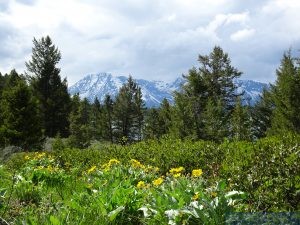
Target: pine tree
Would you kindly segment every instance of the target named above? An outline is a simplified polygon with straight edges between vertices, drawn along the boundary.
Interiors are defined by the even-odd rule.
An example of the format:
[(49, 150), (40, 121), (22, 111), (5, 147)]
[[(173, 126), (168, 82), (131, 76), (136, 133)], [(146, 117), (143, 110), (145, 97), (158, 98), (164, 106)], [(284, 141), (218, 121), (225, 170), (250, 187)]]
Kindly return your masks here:
[(283, 59), (281, 60), (281, 64), (279, 68), (276, 72), (277, 78), (275, 85), (271, 86), (271, 97), (274, 104), (274, 110), (272, 116), (270, 133), (274, 134), (288, 131), (300, 133), (300, 116), (299, 112), (300, 108), (300, 67), (296, 65), (296, 60), (292, 58), (290, 50), (283, 55)]
[[(239, 95), (236, 94), (236, 87), (233, 81), (242, 74), (237, 69), (233, 67), (227, 53), (226, 53), (219, 47), (215, 47), (209, 55), (200, 55), (198, 60), (200, 64), (200, 69), (193, 68), (184, 77), (186, 81), (182, 88), (181, 92), (177, 93), (175, 97), (175, 106), (177, 117), (179, 116), (182, 124), (179, 126), (180, 136), (193, 133), (196, 134), (197, 138), (204, 139), (210, 137), (217, 137), (222, 133), (224, 137), (229, 135), (228, 132), (222, 132), (228, 130), (230, 118), (236, 99)], [(222, 107), (215, 112), (220, 118), (222, 121), (222, 131), (216, 130), (210, 130), (217, 132), (216, 136), (212, 133), (208, 135), (206, 133), (210, 125), (207, 111), (212, 110), (213, 107)], [(219, 116), (219, 112), (223, 114)]]
[(263, 90), (262, 94), (259, 101), (258, 101), (250, 111), (251, 117), (253, 119), (252, 126), (253, 136), (258, 139), (266, 136), (271, 126), (271, 123), (272, 113), (274, 109), (274, 104), (271, 98), (271, 94), (269, 90)]
[(165, 98), (164, 98), (160, 105), (158, 119), (160, 127), (159, 131), (159, 135), (161, 136), (169, 133), (170, 132), (172, 116), (172, 111), (171, 106), (167, 99)]
[(61, 58), (61, 54), (55, 45), (54, 46), (49, 36), (37, 40), (34, 38), (33, 42), (34, 46), (32, 49), (32, 58), (26, 65), (28, 71), (32, 74), (31, 79), (31, 83), (37, 98), (38, 98), (41, 109), (43, 121), (43, 125), (45, 130), (45, 136), (54, 137), (59, 134), (63, 137), (68, 136), (69, 128), (68, 118), (70, 109), (70, 97), (68, 93), (66, 78), (62, 82), (60, 75), (60, 69), (56, 67)]
[(114, 103), (110, 95), (107, 94), (105, 97), (104, 101), (103, 112), (103, 119), (101, 120), (103, 124), (103, 130), (102, 135), (103, 139), (111, 142), (112, 144), (113, 142), (113, 113)]
[(231, 123), (231, 129), (232, 135), (231, 135), (234, 140), (239, 140), (237, 141), (244, 140), (252, 140), (252, 133), (251, 129), (252, 127), (250, 113), (248, 107), (249, 106), (244, 106), (243, 107), (241, 98), (239, 97), (235, 106), (234, 110), (232, 114)]
[(214, 102), (214, 100), (210, 99), (209, 99), (207, 103), (202, 117), (204, 126), (203, 130), (204, 132), (204, 138), (208, 140), (212, 140), (218, 142), (222, 141), (225, 136), (226, 138), (227, 132), (226, 125), (226, 121), (224, 117), (224, 107), (223, 102), (220, 101), (222, 100), (218, 100), (218, 102)]
[(6, 145), (14, 145), (22, 147), (23, 149), (30, 150), (29, 148), (36, 148), (41, 144), (42, 136), (41, 122), (38, 111), (38, 107), (36, 99), (34, 98), (30, 89), (26, 83), (25, 79), (17, 73), (14, 69), (10, 74), (6, 85), (3, 90), (1, 98), (1, 106), (2, 122), (0, 130), (0, 135), (2, 139), (2, 144)]
[(136, 139), (139, 141), (143, 140), (142, 139), (142, 133), (144, 122), (145, 104), (142, 98), (142, 92), (140, 87), (137, 87), (136, 93), (134, 95), (134, 105), (133, 128), (133, 133), (137, 134), (136, 135)]
[(91, 106), (87, 99), (85, 98), (82, 102), (80, 99), (78, 95), (74, 95), (72, 101), (72, 111), (70, 115), (70, 136), (69, 138), (72, 146), (81, 148), (85, 148), (88, 147), (92, 138), (92, 132), (90, 116), (91, 114)]
[(103, 117), (102, 119), (103, 113), (103, 108), (100, 103), (100, 102), (97, 97), (96, 97), (93, 104), (91, 106), (91, 116), (90, 114), (91, 120), (91, 125), (92, 139), (95, 140), (99, 140), (102, 138), (103, 124)]
[(158, 139), (161, 137), (160, 128), (161, 130), (159, 119), (159, 110), (155, 108), (152, 108), (147, 111), (145, 119), (144, 135), (144, 139)]
[(114, 109), (114, 119), (115, 135), (118, 140), (125, 139), (129, 141), (137, 140), (141, 140), (141, 133), (143, 121), (143, 115), (144, 105), (142, 99), (142, 94), (140, 89), (135, 81), (134, 81), (130, 75), (127, 81), (121, 88), (116, 98)]
[(182, 139), (186, 137), (193, 139), (195, 139), (199, 137), (198, 131), (200, 130), (198, 125), (198, 121), (195, 120), (198, 119), (195, 114), (196, 112), (194, 111), (195, 107), (194, 103), (189, 96), (183, 93), (177, 93), (179, 92), (175, 93), (175, 104), (173, 110), (171, 122), (172, 120), (172, 123), (170, 129), (170, 135), (175, 138), (180, 138)]

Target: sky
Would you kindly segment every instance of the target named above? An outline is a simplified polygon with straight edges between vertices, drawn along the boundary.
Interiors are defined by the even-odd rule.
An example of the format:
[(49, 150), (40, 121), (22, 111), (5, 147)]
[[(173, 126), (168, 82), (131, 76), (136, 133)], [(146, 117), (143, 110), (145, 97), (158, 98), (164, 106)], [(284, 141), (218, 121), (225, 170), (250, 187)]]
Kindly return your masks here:
[(131, 75), (137, 79), (173, 81), (194, 66), (199, 68), (198, 56), (210, 54), (214, 46), (220, 46), (228, 54), (234, 67), (243, 72), (241, 79), (250, 79), (263, 82), (275, 82), (277, 69), (284, 52), (291, 48), (293, 53), (297, 55), (300, 48), (300, 0), (144, 0), (0, 0), (0, 73), (5, 73), (15, 68), (18, 72), (22, 73), (26, 72), (25, 62), (30, 61), (33, 37), (37, 39), (49, 35), (62, 54), (62, 58), (58, 66), (61, 68), (61, 76), (66, 77), (70, 86), (88, 74), (106, 72), (116, 75)]

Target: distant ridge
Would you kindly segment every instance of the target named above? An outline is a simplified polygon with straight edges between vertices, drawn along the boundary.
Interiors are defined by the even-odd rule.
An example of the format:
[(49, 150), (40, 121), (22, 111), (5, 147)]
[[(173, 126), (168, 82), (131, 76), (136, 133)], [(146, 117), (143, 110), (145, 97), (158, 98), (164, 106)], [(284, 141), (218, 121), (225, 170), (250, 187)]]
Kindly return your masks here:
[[(97, 96), (101, 103), (104, 99), (106, 94), (110, 94), (113, 98), (116, 96), (121, 86), (127, 81), (128, 77), (122, 76), (114, 76), (109, 73), (99, 73), (97, 74), (90, 74), (86, 76), (82, 79), (77, 82), (73, 85), (69, 87), (69, 93), (73, 95), (74, 94), (79, 93), (81, 98), (86, 98), (92, 102)], [(179, 91), (182, 84), (184, 83), (184, 79), (180, 77), (172, 82), (157, 81), (153, 81), (142, 79), (134, 79), (141, 88), (144, 100), (147, 107), (158, 107), (164, 98), (173, 103), (173, 95), (174, 91)], [(244, 92), (244, 99), (246, 100), (245, 104), (254, 104), (258, 100), (261, 93), (264, 88), (268, 87), (267, 84), (254, 81), (250, 80), (237, 80), (236, 83), (238, 87), (238, 92), (240, 93)]]

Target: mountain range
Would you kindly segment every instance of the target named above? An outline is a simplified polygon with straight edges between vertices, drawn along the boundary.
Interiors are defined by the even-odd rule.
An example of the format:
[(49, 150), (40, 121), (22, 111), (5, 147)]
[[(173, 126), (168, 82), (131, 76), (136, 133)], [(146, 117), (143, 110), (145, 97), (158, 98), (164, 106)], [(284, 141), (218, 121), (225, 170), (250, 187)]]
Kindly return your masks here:
[[(72, 95), (78, 93), (81, 98), (86, 98), (92, 102), (97, 97), (101, 102), (104, 100), (106, 93), (114, 97), (117, 95), (119, 90), (123, 84), (127, 81), (128, 77), (122, 76), (114, 76), (108, 73), (99, 73), (97, 74), (90, 74), (86, 76), (82, 79), (77, 82), (73, 85), (69, 87), (69, 93)], [(136, 83), (141, 87), (143, 99), (147, 107), (158, 107), (165, 97), (169, 102), (174, 103), (173, 95), (174, 91), (180, 91), (181, 85), (185, 82), (183, 78), (180, 77), (175, 80), (171, 82), (159, 81), (154, 81), (142, 79), (135, 79)], [(261, 93), (263, 89), (268, 87), (267, 84), (254, 81), (250, 80), (237, 80), (235, 82), (238, 87), (238, 93), (244, 93), (243, 99), (245, 104), (254, 104), (258, 100)]]

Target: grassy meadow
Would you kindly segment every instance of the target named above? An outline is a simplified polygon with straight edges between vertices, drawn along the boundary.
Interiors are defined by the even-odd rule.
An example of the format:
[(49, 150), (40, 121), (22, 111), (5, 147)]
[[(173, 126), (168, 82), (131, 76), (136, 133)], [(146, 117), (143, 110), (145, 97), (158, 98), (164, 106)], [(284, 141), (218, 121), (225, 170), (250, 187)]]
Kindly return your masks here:
[(233, 212), (280, 212), (299, 211), (300, 187), (300, 171), (299, 167), (300, 149), (300, 136), (294, 135), (287, 135), (283, 137), (270, 137), (253, 142), (233, 142), (225, 141), (221, 144), (205, 141), (177, 140), (166, 138), (156, 141), (148, 141), (125, 146), (95, 143), (86, 149), (71, 149), (60, 140), (54, 140), (52, 151), (26, 152), (16, 153), (6, 157), (2, 160), (0, 168), (0, 224), (160, 224), (237, 224), (228, 222), (228, 215)]

